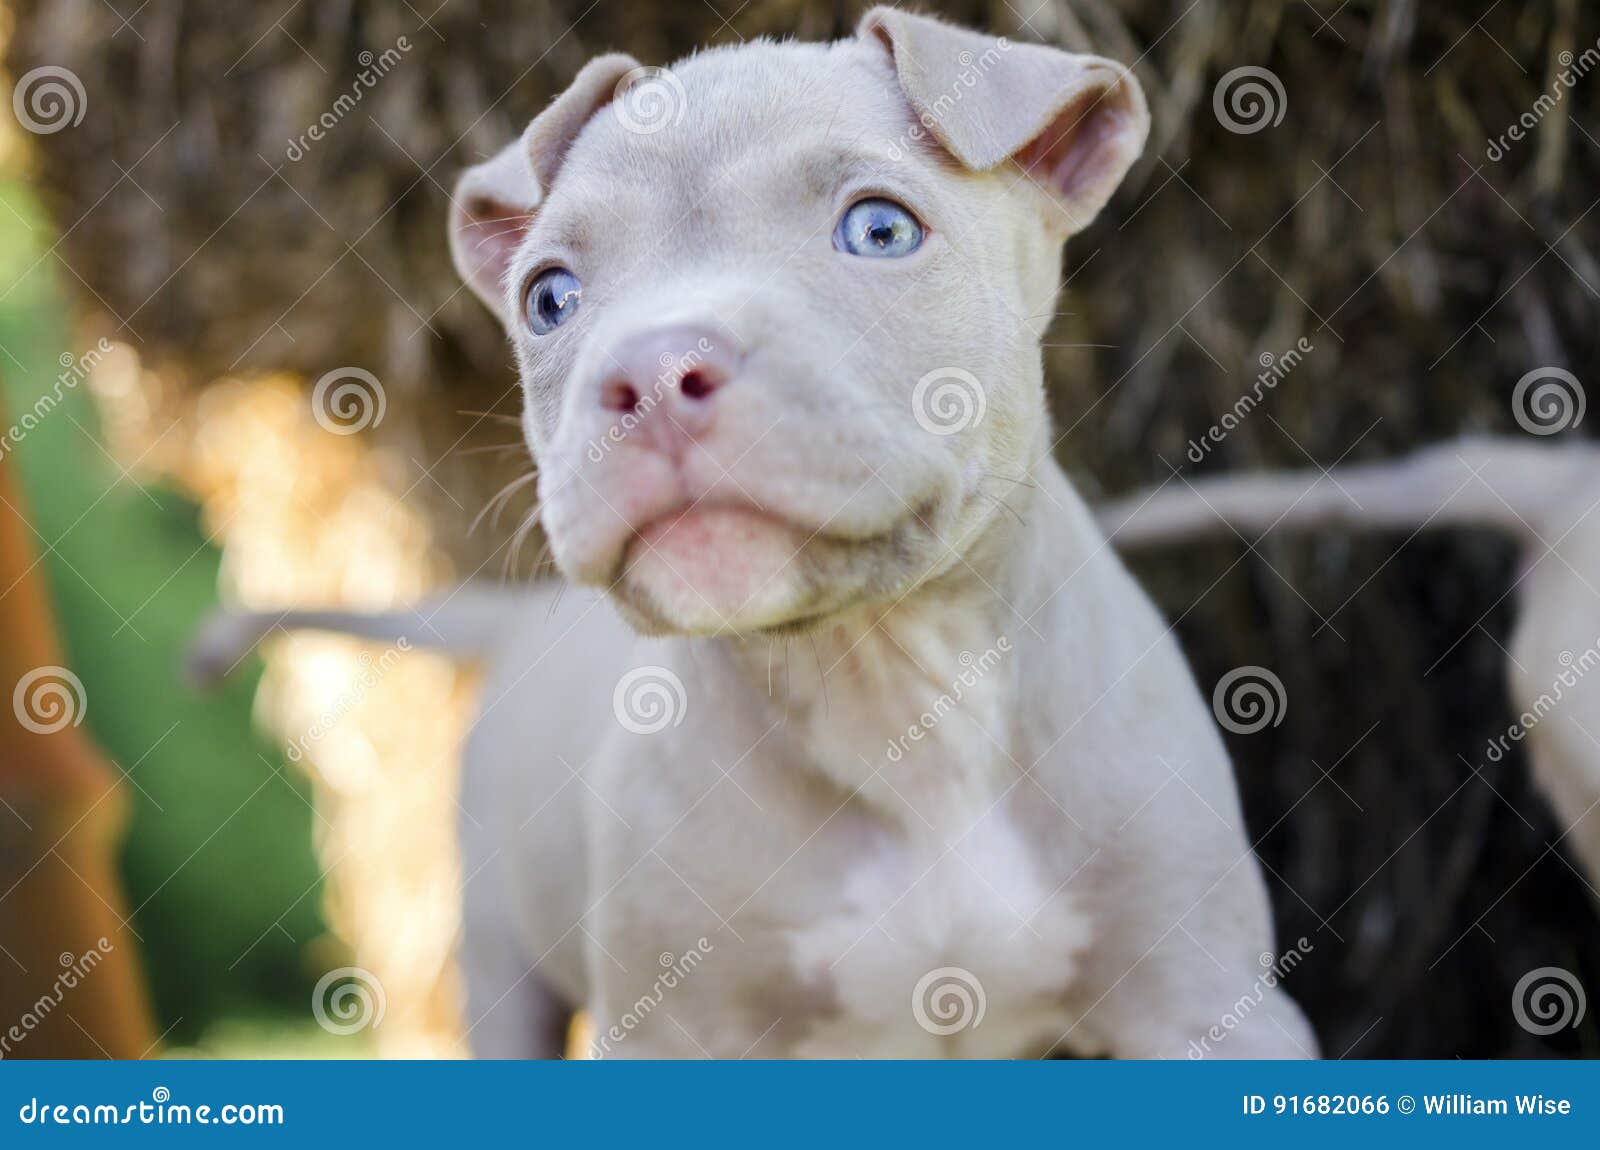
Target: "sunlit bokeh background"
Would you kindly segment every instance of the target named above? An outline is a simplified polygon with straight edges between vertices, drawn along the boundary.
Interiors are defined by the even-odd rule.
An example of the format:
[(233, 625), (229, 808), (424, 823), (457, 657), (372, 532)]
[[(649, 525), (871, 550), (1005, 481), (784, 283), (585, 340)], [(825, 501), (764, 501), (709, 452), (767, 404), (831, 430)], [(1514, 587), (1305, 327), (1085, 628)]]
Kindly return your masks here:
[[(214, 695), (200, 695), (181, 678), (182, 648), (203, 615), (220, 600), (261, 607), (327, 602), (379, 608), (410, 600), (455, 576), (420, 514), (406, 504), (407, 472), (368, 437), (332, 434), (313, 419), (304, 380), (282, 375), (229, 376), (184, 389), (170, 386), (117, 331), (113, 317), (81, 312), (63, 289), (61, 265), (45, 257), (56, 237), (30, 187), (31, 140), (6, 108), (0, 116), (0, 340), (4, 406), (12, 421), (52, 385), (61, 361), (107, 337), (114, 349), (13, 452), (41, 538), (55, 542), (45, 559), (70, 658), (87, 686), (87, 725), (129, 773), (134, 813), (125, 859), (128, 892), (170, 1053), (454, 1056), (460, 1053), (459, 984), (452, 958), (459, 917), (454, 839), (456, 757), (474, 686), (470, 669), (417, 649), (384, 660), (382, 648), (320, 633), (274, 636), (239, 676)], [(345, 964), (372, 972), (385, 995), (382, 1023), (342, 1037), (318, 1028), (308, 1008), (318, 976)], [(9, 32), (9, 14), (0, 8), (0, 38)]]

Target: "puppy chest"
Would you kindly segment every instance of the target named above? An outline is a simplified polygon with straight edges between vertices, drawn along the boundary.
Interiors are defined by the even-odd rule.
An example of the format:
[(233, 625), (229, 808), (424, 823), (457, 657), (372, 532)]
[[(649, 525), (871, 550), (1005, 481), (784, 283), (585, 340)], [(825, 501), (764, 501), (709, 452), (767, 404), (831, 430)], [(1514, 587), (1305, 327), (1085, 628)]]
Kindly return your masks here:
[(888, 837), (852, 864), (829, 911), (795, 927), (791, 937), (793, 974), (800, 983), (825, 990), (834, 1010), (814, 1021), (799, 1044), (800, 1052), (816, 1056), (1004, 1057), (1036, 1052), (1068, 1026), (1066, 1004), (1078, 958), (1090, 938), (1089, 922), (1060, 877), (1049, 874), (1014, 825), (1000, 815), (991, 815), (958, 839), (942, 840), (935, 836)]

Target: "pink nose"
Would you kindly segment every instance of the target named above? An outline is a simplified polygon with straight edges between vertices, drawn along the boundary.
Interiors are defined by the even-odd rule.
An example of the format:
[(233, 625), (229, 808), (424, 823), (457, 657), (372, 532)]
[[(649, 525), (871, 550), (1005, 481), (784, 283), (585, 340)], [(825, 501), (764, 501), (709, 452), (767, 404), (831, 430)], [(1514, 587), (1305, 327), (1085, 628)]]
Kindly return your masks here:
[(629, 436), (638, 435), (658, 450), (676, 457), (689, 443), (709, 431), (714, 422), (717, 393), (734, 378), (743, 352), (724, 332), (693, 325), (678, 325), (647, 331), (625, 339), (611, 350), (599, 379), (598, 403), (610, 416), (615, 430)]

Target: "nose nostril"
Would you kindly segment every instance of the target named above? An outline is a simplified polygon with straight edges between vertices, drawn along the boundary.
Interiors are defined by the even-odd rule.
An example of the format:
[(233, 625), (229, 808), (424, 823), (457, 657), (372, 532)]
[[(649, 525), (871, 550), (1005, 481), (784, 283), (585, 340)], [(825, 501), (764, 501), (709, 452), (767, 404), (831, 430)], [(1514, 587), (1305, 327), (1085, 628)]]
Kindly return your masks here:
[(621, 413), (628, 413), (636, 410), (640, 401), (638, 393), (630, 383), (622, 380), (613, 380), (606, 383), (602, 389), (601, 404), (605, 409)]
[(680, 389), (685, 396), (692, 399), (703, 399), (710, 395), (717, 385), (709, 374), (698, 368), (694, 368), (685, 373), (680, 383)]

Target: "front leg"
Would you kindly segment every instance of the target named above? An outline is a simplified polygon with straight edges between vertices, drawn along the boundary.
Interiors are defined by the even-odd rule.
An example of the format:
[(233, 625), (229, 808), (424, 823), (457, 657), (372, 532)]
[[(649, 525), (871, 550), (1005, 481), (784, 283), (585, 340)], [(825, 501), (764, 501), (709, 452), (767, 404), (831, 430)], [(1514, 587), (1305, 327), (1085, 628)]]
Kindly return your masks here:
[(653, 1008), (647, 1005), (648, 999), (637, 999), (624, 1003), (608, 997), (592, 1005), (594, 1028), (590, 1043), (590, 1058), (604, 1060), (662, 1060), (707, 1059), (715, 1056), (692, 1032), (693, 1020), (679, 1018), (681, 1007), (675, 1012), (670, 1002), (660, 1002)]
[[(698, 935), (699, 923), (687, 926), (654, 917), (646, 911), (621, 920), (598, 912), (586, 923), (589, 981), (595, 992), (588, 1006), (594, 1027), (590, 1045), (594, 1058), (703, 1058), (737, 1056), (750, 1042), (743, 1039), (740, 1020), (730, 1015), (727, 1001), (735, 985), (740, 958), (738, 941), (710, 926)], [(658, 899), (671, 898), (666, 888), (650, 882)], [(688, 918), (686, 907), (674, 907)]]
[[(724, 1055), (729, 1027), (725, 1002), (740, 970), (740, 943), (710, 907), (737, 903), (693, 870), (672, 833), (673, 803), (612, 792), (588, 804), (594, 847), (594, 899), (581, 925), (590, 998), (587, 1007), (593, 1020), (592, 1055), (597, 1058), (702, 1058)], [(708, 836), (695, 839), (702, 849), (712, 849)], [(698, 808), (720, 806), (713, 795)]]
[[(719, 711), (708, 706), (691, 709), (680, 726), (644, 736), (620, 731), (606, 742), (596, 760), (584, 816), (590, 832), (591, 906), (582, 926), (589, 1010), (595, 1021), (595, 1046), (600, 1057), (738, 1058), (746, 1054), (772, 1056), (801, 1011), (780, 993), (789, 952), (778, 911), (790, 909), (808, 854), (822, 850), (827, 836), (816, 834), (834, 808), (799, 802), (808, 793), (792, 773), (771, 768), (769, 758), (782, 738), (755, 709)], [(692, 667), (677, 668), (693, 697), (711, 697), (697, 691)]]
[(1109, 1034), (1107, 1047), (1114, 1057), (1144, 1059), (1260, 1059), (1283, 1060), (1315, 1059), (1320, 1056), (1316, 1037), (1298, 1006), (1279, 985), (1264, 985), (1256, 972), (1242, 972), (1242, 977), (1195, 978), (1195, 962), (1210, 963), (1203, 956), (1189, 955), (1169, 963), (1153, 954), (1135, 969), (1094, 1011)]
[(1245, 857), (1212, 891), (1185, 912), (1162, 913), (1171, 901), (1152, 897), (1127, 904), (1147, 908), (1118, 921), (1087, 966), (1078, 999), (1079, 1020), (1064, 1038), (1065, 1047), (1100, 1051), (1121, 1058), (1313, 1059), (1320, 1056), (1314, 1031), (1283, 987), (1315, 948), (1314, 939), (1295, 939), (1281, 953), (1274, 949), (1264, 890), (1253, 857)]

